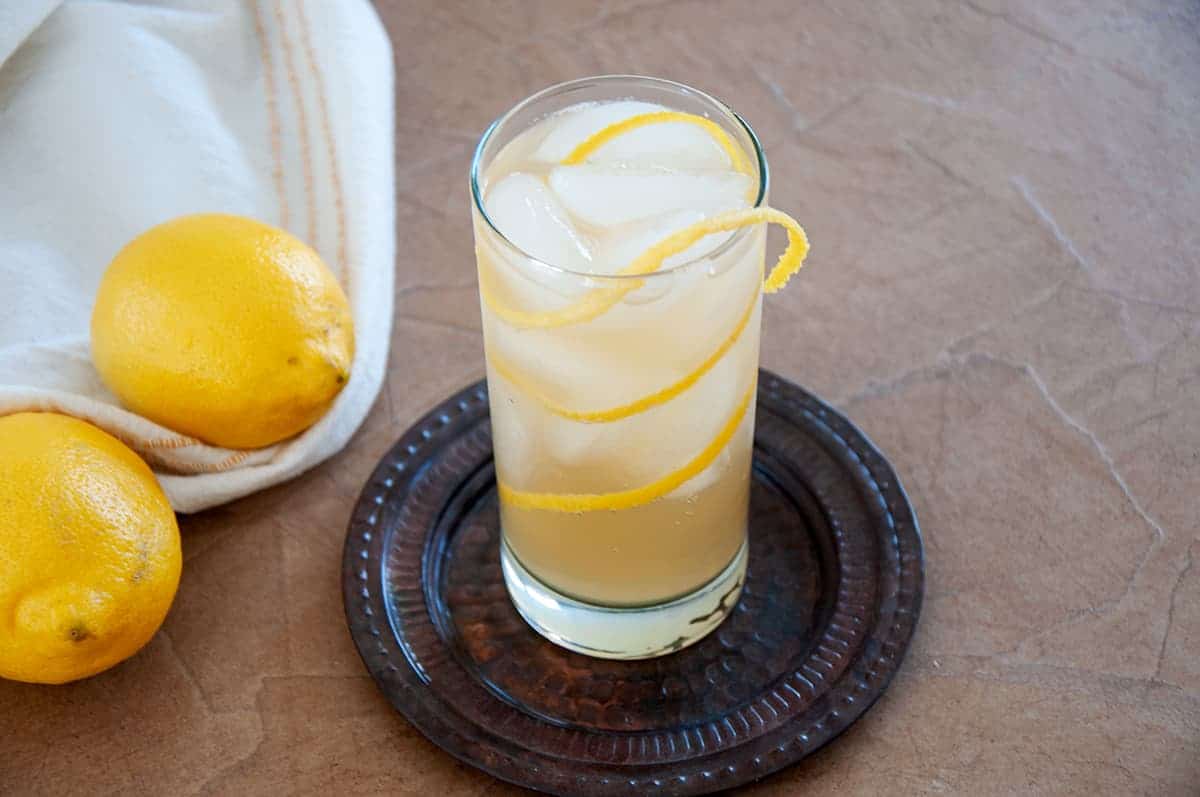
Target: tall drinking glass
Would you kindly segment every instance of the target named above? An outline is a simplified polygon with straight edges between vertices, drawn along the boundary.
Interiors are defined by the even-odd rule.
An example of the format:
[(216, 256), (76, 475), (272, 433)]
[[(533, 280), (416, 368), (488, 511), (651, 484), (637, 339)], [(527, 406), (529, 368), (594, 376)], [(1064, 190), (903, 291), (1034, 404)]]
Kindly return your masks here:
[[(767, 165), (754, 132), (730, 108), (703, 92), (664, 79), (609, 75), (549, 87), (515, 106), (489, 128), (480, 141), (469, 173), (502, 532), (501, 561), (509, 595), (524, 618), (541, 634), (564, 647), (603, 658), (643, 658), (679, 650), (714, 629), (734, 606), (743, 584), (747, 561), (747, 523), (766, 232), (764, 223), (709, 234), (649, 271), (627, 268), (659, 240), (714, 213), (764, 205), (768, 188)], [(691, 121), (670, 117), (600, 142), (588, 138), (628, 116), (661, 111), (691, 114)]]

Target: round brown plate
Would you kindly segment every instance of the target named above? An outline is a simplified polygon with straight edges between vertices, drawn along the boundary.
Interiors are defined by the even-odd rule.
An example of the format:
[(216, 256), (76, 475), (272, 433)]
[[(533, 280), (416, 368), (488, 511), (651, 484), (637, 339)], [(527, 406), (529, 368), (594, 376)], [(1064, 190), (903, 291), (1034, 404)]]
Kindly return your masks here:
[(569, 795), (698, 794), (751, 782), (806, 756), (840, 734), (875, 702), (895, 674), (915, 629), (923, 591), (922, 542), (912, 508), (892, 468), (865, 436), (835, 410), (797, 386), (763, 370), (759, 379), (748, 581), (736, 609), (714, 634), (670, 657), (630, 662), (592, 659), (554, 646), (524, 624), (507, 598), (498, 557), (499, 527), (485, 386), (481, 382), (450, 398), (414, 425), (379, 463), (353, 511), (345, 544), (343, 581), (346, 618), (363, 661), (391, 703), (430, 739), (460, 759), (504, 780), (535, 789)]

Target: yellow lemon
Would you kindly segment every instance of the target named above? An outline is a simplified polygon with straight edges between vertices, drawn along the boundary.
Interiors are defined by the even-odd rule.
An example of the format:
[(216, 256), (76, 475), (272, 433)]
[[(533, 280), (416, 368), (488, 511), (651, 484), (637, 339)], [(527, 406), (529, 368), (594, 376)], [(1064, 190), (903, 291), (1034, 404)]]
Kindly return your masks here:
[(94, 675), (133, 655), (151, 639), (168, 612), (180, 579), (181, 559), (179, 532), (173, 511), (148, 466), (120, 441), (84, 421), (52, 413), (20, 413), (0, 418), (0, 677), (38, 683), (61, 683)]
[(287, 232), (248, 218), (221, 214), (202, 214), (180, 217), (142, 233), (117, 254), (101, 280), (91, 321), (92, 359), (105, 382), (128, 408), (165, 426), (220, 447), (249, 448), (264, 446), (297, 434), (318, 420), (347, 382), (353, 356), (353, 324), (346, 297), (333, 275), (315, 251)]

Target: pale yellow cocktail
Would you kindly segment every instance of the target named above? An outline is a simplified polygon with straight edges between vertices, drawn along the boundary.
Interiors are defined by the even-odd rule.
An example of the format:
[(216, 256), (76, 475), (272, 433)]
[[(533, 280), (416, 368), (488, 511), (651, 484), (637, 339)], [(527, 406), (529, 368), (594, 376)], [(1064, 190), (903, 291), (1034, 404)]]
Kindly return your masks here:
[(791, 247), (766, 287), (779, 287), (801, 261), (807, 243), (792, 219), (765, 207), (766, 167), (752, 133), (732, 112), (707, 96), (673, 83), (643, 78), (597, 78), (548, 90), (515, 108), (483, 137), (472, 172), (476, 240), (497, 477), (500, 489), (506, 580), (518, 608), (539, 631), (567, 647), (616, 658), (654, 655), (692, 642), (716, 625), (733, 604), (743, 580), (764, 268), (765, 220), (788, 226)]

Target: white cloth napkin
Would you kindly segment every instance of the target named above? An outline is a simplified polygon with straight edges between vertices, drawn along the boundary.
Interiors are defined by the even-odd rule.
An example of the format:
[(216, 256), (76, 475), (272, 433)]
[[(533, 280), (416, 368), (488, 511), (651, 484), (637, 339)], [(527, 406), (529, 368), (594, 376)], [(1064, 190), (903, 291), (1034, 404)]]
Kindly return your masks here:
[[(0, 415), (26, 410), (54, 410), (89, 420), (125, 441), (151, 464), (176, 510), (192, 513), (293, 477), (339, 450), (362, 422), (382, 383), (392, 314), (394, 249), (393, 68), (389, 39), (367, 0), (179, 0), (158, 2), (101, 0), (0, 0)], [(257, 451), (236, 451), (205, 445), (121, 408), (96, 374), (89, 357), (89, 320), (99, 277), (122, 244), (149, 227), (178, 215), (206, 210), (244, 214), (288, 229), (315, 247), (339, 276), (351, 302), (357, 348), (350, 380), (325, 418), (294, 439)]]

